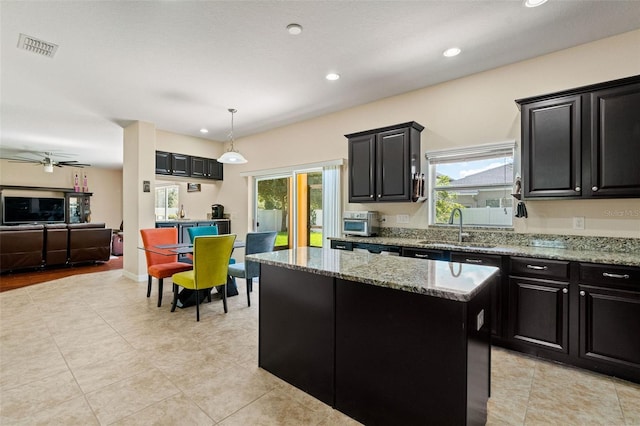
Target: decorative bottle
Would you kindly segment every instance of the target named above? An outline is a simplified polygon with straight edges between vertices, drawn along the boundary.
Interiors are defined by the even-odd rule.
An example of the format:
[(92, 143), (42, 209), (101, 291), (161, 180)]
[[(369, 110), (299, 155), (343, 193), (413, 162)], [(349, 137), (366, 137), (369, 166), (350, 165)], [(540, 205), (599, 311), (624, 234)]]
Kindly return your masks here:
[(79, 192), (80, 187), (79, 186), (79, 178), (77, 173), (76, 172), (74, 179), (74, 190), (75, 192)]
[(185, 217), (185, 212), (183, 206), (184, 205), (181, 205), (180, 212), (179, 211), (179, 216), (181, 219)]

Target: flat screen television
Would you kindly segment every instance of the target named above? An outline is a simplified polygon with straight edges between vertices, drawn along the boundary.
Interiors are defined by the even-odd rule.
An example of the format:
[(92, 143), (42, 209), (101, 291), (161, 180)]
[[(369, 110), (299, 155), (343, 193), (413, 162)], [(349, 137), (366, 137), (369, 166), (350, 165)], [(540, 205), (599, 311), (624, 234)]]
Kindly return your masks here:
[(2, 223), (7, 225), (14, 224), (37, 223), (48, 223), (65, 222), (65, 198), (32, 197), (4, 196), (3, 199), (3, 210)]

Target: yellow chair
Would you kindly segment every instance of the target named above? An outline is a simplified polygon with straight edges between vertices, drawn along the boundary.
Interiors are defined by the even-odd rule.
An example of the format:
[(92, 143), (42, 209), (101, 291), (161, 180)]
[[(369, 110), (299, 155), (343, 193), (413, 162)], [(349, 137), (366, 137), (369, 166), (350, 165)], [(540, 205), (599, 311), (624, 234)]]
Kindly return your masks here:
[(172, 276), (174, 296), (171, 312), (175, 311), (178, 299), (178, 286), (191, 290), (196, 291), (196, 316), (198, 322), (199, 320), (199, 294), (198, 290), (207, 289), (211, 289), (214, 287), (224, 285), (224, 291), (222, 291), (224, 312), (227, 313), (226, 287), (229, 262), (236, 236), (235, 234), (225, 234), (227, 235), (209, 236), (199, 236), (194, 238), (193, 266), (193, 270), (177, 273)]

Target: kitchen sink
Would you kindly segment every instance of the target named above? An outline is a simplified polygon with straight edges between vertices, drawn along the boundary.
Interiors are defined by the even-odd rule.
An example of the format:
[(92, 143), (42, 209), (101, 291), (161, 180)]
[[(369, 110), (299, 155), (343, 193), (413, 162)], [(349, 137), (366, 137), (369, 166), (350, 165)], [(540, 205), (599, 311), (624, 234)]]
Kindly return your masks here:
[(436, 242), (425, 240), (427, 241), (419, 241), (420, 244), (428, 245), (433, 248), (442, 248), (446, 249), (451, 248), (462, 248), (466, 247), (471, 248), (494, 248), (497, 246), (494, 244), (481, 243), (463, 242)]

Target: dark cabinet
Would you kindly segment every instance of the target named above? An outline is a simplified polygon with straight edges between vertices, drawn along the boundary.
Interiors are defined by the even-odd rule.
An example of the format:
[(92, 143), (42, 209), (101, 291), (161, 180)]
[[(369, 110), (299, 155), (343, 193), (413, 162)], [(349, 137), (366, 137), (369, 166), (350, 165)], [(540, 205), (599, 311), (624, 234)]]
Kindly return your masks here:
[(347, 135), (349, 146), (349, 202), (374, 202), (411, 201), (413, 173), (420, 173), (420, 132), (425, 128), (416, 122), (409, 122), (391, 126)]
[(440, 260), (448, 260), (448, 252), (443, 250), (431, 249), (416, 248), (410, 247), (403, 247), (401, 251), (401, 256), (406, 257), (410, 257), (423, 259)]
[(171, 175), (172, 168), (171, 161), (171, 153), (168, 152), (156, 151), (156, 167), (155, 172), (156, 174)]
[(586, 264), (580, 264), (579, 301), (580, 342), (579, 357), (625, 369), (635, 369), (637, 375), (640, 370), (640, 313), (640, 268), (620, 267)]
[(503, 269), (503, 257), (499, 255), (486, 254), (482, 253), (458, 252), (450, 252), (450, 262), (467, 263), (488, 266), (492, 266), (500, 268), (501, 270), (494, 283), (491, 287), (491, 298), (492, 302), (490, 319), (491, 331), (492, 336), (498, 337), (502, 337), (503, 308), (506, 290), (505, 289)]
[(640, 150), (640, 82), (635, 84), (597, 91), (591, 94), (591, 144), (590, 148), (591, 166), (590, 186), (587, 193), (594, 197), (640, 196), (640, 168), (637, 164), (637, 154)]
[(156, 174), (216, 180), (223, 180), (223, 164), (214, 159), (198, 157), (175, 153), (156, 151)]
[(191, 163), (190, 176), (193, 177), (210, 179), (217, 180), (223, 180), (223, 165), (216, 160), (207, 158), (199, 157), (191, 157)]
[(608, 198), (640, 196), (640, 170), (634, 163), (634, 154), (640, 150), (640, 108), (640, 75), (628, 78), (574, 89), (552, 94), (517, 100), (521, 111), (523, 183), (524, 198)]
[[(509, 338), (521, 344), (564, 353), (568, 353), (569, 309), (569, 282), (559, 279), (568, 279), (568, 275), (553, 275), (553, 271), (557, 268), (564, 268), (568, 272), (569, 262), (551, 261), (538, 259), (516, 258), (511, 258), (511, 272), (508, 289), (509, 299)], [(553, 280), (546, 278), (558, 278)], [(519, 273), (523, 275), (512, 275)]]

